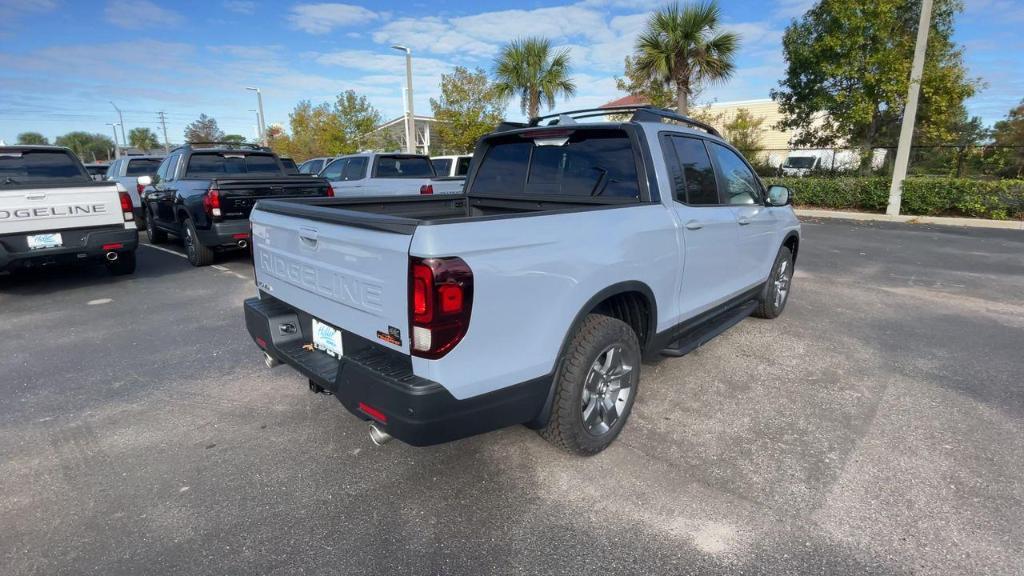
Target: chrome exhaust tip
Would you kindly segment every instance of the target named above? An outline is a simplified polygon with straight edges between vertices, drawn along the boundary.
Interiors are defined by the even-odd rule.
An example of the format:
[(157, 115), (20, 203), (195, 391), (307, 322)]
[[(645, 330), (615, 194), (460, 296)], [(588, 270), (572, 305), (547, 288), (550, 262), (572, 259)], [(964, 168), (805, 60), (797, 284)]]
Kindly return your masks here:
[(247, 240), (239, 240), (237, 243), (238, 248), (243, 249), (247, 248), (248, 244)]
[(111, 251), (107, 252), (105, 256), (107, 261), (112, 262), (116, 261), (119, 257), (117, 252)]
[(369, 435), (372, 442), (378, 446), (382, 446), (392, 440), (393, 437), (379, 428), (375, 423), (370, 425)]
[(281, 362), (266, 352), (264, 352), (264, 362), (267, 368), (273, 368), (281, 364)]

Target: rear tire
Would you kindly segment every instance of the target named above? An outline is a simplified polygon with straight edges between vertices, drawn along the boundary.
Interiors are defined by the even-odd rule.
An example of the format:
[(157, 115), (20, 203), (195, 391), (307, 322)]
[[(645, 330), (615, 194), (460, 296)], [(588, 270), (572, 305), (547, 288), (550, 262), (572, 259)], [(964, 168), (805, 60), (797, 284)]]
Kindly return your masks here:
[(149, 210), (146, 210), (145, 215), (145, 221), (146, 231), (148, 239), (151, 244), (161, 244), (167, 242), (168, 237), (166, 232), (157, 228), (153, 215)]
[(621, 320), (596, 314), (586, 316), (582, 325), (571, 341), (554, 383), (555, 393), (550, 417), (546, 425), (538, 431), (549, 442), (570, 453), (587, 456), (599, 453), (613, 442), (625, 424), (636, 398), (640, 374), (641, 354), (638, 340), (634, 331)]
[(186, 218), (184, 225), (184, 234), (183, 238), (188, 260), (192, 265), (198, 267), (207, 266), (213, 263), (215, 258), (215, 254), (213, 250), (201, 244), (191, 218)]
[(771, 272), (760, 297), (758, 306), (752, 315), (766, 319), (774, 319), (781, 315), (787, 302), (791, 290), (794, 265), (793, 254), (789, 246), (782, 246), (774, 262)]
[(118, 253), (118, 259), (113, 262), (107, 261), (106, 266), (109, 272), (115, 276), (119, 276), (133, 274), (136, 269), (136, 255), (133, 250), (132, 252), (124, 252)]

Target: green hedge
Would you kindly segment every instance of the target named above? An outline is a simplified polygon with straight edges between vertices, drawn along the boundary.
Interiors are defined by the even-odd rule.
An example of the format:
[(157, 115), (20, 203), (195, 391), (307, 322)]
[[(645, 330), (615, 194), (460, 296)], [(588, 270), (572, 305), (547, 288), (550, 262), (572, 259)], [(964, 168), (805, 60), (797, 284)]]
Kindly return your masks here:
[[(910, 215), (945, 215), (1003, 219), (1019, 216), (1024, 210), (1024, 180), (1002, 180), (986, 181), (963, 179), (931, 178), (908, 178), (904, 183), (901, 214)], [(884, 212), (887, 206), (890, 179), (882, 177), (856, 177), (822, 178), (809, 177), (805, 178), (767, 178), (765, 183), (786, 185), (794, 192), (794, 204), (801, 206)]]

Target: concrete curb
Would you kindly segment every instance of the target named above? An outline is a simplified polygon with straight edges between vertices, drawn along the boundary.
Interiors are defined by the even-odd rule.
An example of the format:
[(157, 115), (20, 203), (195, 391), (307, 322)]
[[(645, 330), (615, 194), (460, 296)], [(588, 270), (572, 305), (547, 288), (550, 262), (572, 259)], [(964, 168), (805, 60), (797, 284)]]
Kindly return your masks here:
[(978, 228), (1024, 230), (1024, 222), (1013, 220), (992, 220), (973, 218), (920, 216), (903, 215), (897, 216), (889, 216), (884, 214), (834, 211), (828, 210), (799, 208), (794, 211), (800, 217), (842, 219), (864, 221), (879, 221), (918, 224), (934, 224), (939, 225)]

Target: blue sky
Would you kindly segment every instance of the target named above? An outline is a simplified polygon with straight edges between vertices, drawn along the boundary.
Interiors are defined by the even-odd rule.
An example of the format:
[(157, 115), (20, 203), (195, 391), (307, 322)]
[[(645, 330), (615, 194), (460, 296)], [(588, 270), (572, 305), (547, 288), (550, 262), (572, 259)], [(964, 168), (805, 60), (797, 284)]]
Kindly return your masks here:
[[(158, 130), (156, 111), (167, 112), (170, 140), (180, 142), (184, 126), (203, 112), (216, 118), (225, 132), (254, 135), (256, 98), (245, 86), (259, 86), (263, 90), (268, 123), (287, 123), (288, 113), (299, 100), (330, 101), (342, 90), (351, 89), (366, 95), (387, 119), (402, 114), (403, 56), (388, 46), (400, 42), (413, 48), (415, 109), (429, 115), (429, 98), (437, 95), (440, 75), (456, 65), (489, 67), (496, 51), (505, 42), (520, 35), (539, 34), (571, 49), (579, 95), (558, 107), (587, 107), (618, 97), (613, 81), (650, 9), (664, 3), (639, 0), (522, 1), (433, 1), (324, 3), (248, 0), (158, 2), (154, 0), (0, 0), (0, 138), (12, 142), (20, 131), (37, 130), (51, 137), (73, 130), (110, 133), (107, 123), (117, 121), (110, 99), (124, 111), (126, 127), (146, 126)], [(957, 41), (964, 45), (970, 75), (982, 78), (988, 87), (969, 102), (969, 110), (991, 124), (1024, 96), (1024, 0), (968, 0), (957, 25)], [(721, 0), (726, 25), (743, 36), (736, 77), (726, 85), (706, 90), (699, 101), (766, 98), (784, 71), (780, 38), (787, 23), (813, 3), (807, 0)], [(517, 102), (509, 106), (509, 117), (519, 117)]]

